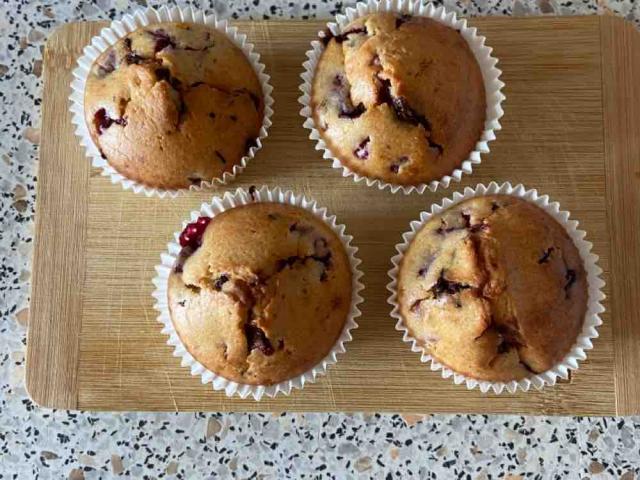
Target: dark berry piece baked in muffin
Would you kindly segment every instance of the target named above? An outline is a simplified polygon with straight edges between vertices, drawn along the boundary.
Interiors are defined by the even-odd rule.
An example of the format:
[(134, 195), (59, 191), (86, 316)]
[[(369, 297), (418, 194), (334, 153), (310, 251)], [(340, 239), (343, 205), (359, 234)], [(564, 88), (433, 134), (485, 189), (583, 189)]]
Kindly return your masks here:
[(564, 228), (553, 218), (537, 206), (518, 197), (497, 195), (474, 198), (458, 204), (431, 218), (415, 236), (403, 257), (398, 276), (398, 301), (402, 318), (411, 335), (439, 362), (467, 377), (494, 382), (517, 380), (548, 370), (563, 359), (575, 343), (584, 322), (588, 298), (587, 278), (579, 252)]
[(125, 36), (100, 56), (92, 67), (85, 89), (85, 118), (92, 139), (110, 165), (125, 177), (150, 187), (166, 189), (180, 189), (218, 178), (238, 164), (259, 135), (264, 113), (264, 102), (261, 84), (249, 61), (241, 50), (222, 32), (204, 25), (185, 23), (160, 23), (141, 28)]

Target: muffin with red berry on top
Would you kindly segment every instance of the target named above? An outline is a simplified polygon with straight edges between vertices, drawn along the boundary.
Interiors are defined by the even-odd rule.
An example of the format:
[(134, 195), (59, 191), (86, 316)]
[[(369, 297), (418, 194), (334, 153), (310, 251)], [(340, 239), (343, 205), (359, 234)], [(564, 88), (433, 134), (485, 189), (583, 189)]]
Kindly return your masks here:
[(167, 22), (142, 27), (121, 38), (94, 62), (86, 82), (84, 101), (85, 121), (92, 139), (103, 157), (120, 175), (149, 187), (164, 189), (181, 189), (222, 178), (235, 167), (256, 143), (262, 125), (265, 105), (261, 83), (252, 65), (241, 49), (221, 31), (201, 24)]
[(352, 274), (348, 256), (340, 238), (324, 221), (301, 207), (277, 203), (252, 203), (227, 210), (211, 218), (201, 217), (186, 226), (179, 238), (182, 250), (174, 265), (168, 281), (168, 303), (171, 320), (177, 333), (188, 352), (207, 369), (229, 380), (249, 385), (272, 385), (298, 376), (322, 361), (337, 341), (348, 318), (352, 295)]

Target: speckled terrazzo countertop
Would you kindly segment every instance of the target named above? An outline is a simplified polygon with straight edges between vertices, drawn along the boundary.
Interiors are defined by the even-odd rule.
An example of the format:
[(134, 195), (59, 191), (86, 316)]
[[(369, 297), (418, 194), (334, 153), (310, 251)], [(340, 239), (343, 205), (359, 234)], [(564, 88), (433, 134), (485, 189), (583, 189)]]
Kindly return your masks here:
[[(319, 414), (94, 414), (38, 409), (28, 400), (24, 386), (24, 360), (36, 176), (38, 154), (42, 51), (47, 35), (63, 22), (113, 18), (139, 6), (147, 6), (147, 1), (38, 2), (3, 0), (0, 7), (0, 478), (88, 479), (109, 477), (154, 478), (443, 478), (485, 479), (494, 478), (621, 478), (625, 480), (640, 479), (640, 418), (557, 418), (501, 416), (427, 416)], [(464, 0), (444, 4), (464, 15), (591, 14), (617, 14), (640, 25), (640, 1), (543, 0), (527, 2)], [(317, 1), (250, 0), (227, 2), (193, 3), (224, 16), (250, 18), (331, 16), (353, 2)]]

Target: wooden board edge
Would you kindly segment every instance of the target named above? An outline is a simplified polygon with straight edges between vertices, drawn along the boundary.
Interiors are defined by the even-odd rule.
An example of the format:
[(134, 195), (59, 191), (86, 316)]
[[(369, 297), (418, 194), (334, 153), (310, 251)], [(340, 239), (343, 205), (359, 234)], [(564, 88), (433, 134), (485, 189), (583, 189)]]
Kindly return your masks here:
[(638, 252), (640, 245), (640, 92), (637, 87), (637, 82), (640, 77), (640, 34), (632, 24), (618, 17), (604, 16), (600, 18), (603, 86), (603, 118), (607, 207), (611, 242), (610, 303), (612, 311), (611, 318), (613, 322), (615, 363), (613, 372), (616, 392), (616, 414), (621, 415), (640, 414), (640, 383), (635, 380), (640, 368), (640, 258)]
[[(75, 385), (76, 390), (75, 391), (76, 402), (74, 406), (68, 405), (57, 405), (50, 403), (38, 402), (36, 399), (36, 402), (41, 404), (45, 406), (55, 406), (61, 408), (78, 408), (77, 399), (77, 390), (78, 386)], [(56, 35), (59, 31), (63, 31), (68, 25), (62, 27), (55, 32), (50, 40), (53, 41), (54, 35)], [(40, 199), (40, 187), (38, 187), (38, 196)], [(43, 226), (37, 226), (37, 233), (39, 230)], [(94, 410), (97, 411), (111, 411), (107, 409), (102, 410)], [(593, 21), (598, 21), (595, 16)], [(41, 158), (43, 158), (42, 151), (41, 149)], [(234, 410), (232, 408), (227, 410), (228, 411)], [(126, 411), (123, 408), (122, 411)], [(553, 412), (552, 415), (556, 415)], [(561, 412), (557, 414), (562, 414)], [(36, 217), (39, 218), (39, 216)], [(38, 235), (35, 236), (38, 237)], [(79, 328), (78, 331), (79, 333)], [(75, 369), (74, 372), (75, 374)]]
[[(82, 175), (72, 175), (72, 169), (58, 143), (60, 138), (68, 138), (65, 128), (74, 136), (66, 98), (50, 106), (43, 104), (41, 128), (54, 127), (61, 133), (55, 139), (44, 135), (40, 145), (38, 171), (32, 277), (30, 297), (30, 318), (27, 340), (25, 387), (31, 400), (41, 407), (76, 409), (78, 405), (77, 367), (81, 324), (81, 290), (77, 285), (82, 285), (84, 276), (84, 252), (81, 246), (85, 242), (88, 184), (90, 164), (87, 159), (81, 167)], [(56, 29), (47, 40), (43, 55), (45, 59), (54, 55), (62, 39), (74, 25), (66, 24)], [(64, 75), (49, 75), (46, 67), (43, 73), (43, 98), (47, 91), (62, 88), (70, 90)], [(75, 61), (70, 65), (50, 59), (45, 64), (54, 64), (60, 69), (74, 69)], [(55, 285), (47, 284), (47, 278), (56, 278)], [(73, 234), (62, 234), (64, 228), (73, 230)], [(59, 250), (55, 256), (49, 253), (54, 249)], [(42, 174), (44, 169), (50, 171), (49, 175)], [(56, 195), (61, 190), (66, 195)]]

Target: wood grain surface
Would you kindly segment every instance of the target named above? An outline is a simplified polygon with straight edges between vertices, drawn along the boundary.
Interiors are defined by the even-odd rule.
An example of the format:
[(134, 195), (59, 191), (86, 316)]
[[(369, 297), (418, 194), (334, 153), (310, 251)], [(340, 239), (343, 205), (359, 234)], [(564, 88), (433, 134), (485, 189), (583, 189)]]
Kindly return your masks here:
[(637, 85), (640, 80), (640, 35), (633, 26), (613, 17), (604, 17), (601, 23), (605, 157), (608, 221), (611, 240), (611, 296), (615, 360), (616, 412), (621, 415), (640, 413), (640, 383), (638, 376), (640, 369), (640, 112), (640, 92)]
[[(639, 264), (640, 146), (640, 100), (631, 80), (640, 78), (638, 33), (618, 19), (593, 17), (472, 19), (500, 60), (507, 99), (502, 131), (472, 175), (442, 192), (406, 196), (366, 187), (344, 178), (314, 148), (298, 114), (299, 76), (309, 42), (324, 23), (316, 21), (236, 22), (260, 52), (275, 89), (275, 121), (263, 149), (230, 189), (264, 184), (292, 189), (316, 199), (339, 217), (360, 248), (365, 282), (363, 317), (346, 352), (324, 378), (289, 396), (257, 401), (226, 398), (182, 368), (162, 334), (153, 309), (151, 279), (161, 251), (189, 212), (226, 188), (166, 200), (139, 196), (113, 185), (90, 166), (72, 133), (67, 106), (71, 70), (82, 48), (101, 27), (99, 23), (69, 24), (51, 36), (45, 50), (42, 135), (31, 312), (27, 361), (27, 390), (40, 405), (84, 410), (321, 411), (459, 412), (598, 415), (640, 413), (640, 391), (633, 375), (640, 369)], [(496, 395), (470, 391), (430, 371), (402, 341), (389, 314), (385, 285), (395, 245), (419, 212), (465, 186), (493, 180), (519, 182), (549, 195), (581, 222), (605, 271), (607, 308), (595, 347), (569, 381), (539, 392)]]

